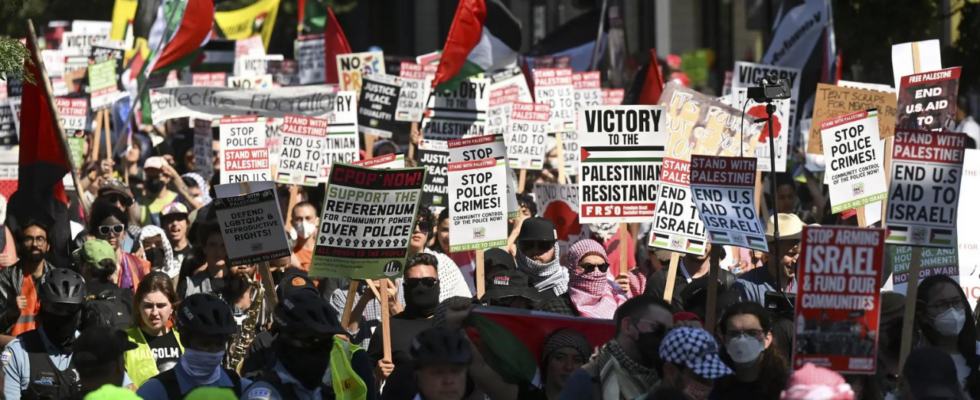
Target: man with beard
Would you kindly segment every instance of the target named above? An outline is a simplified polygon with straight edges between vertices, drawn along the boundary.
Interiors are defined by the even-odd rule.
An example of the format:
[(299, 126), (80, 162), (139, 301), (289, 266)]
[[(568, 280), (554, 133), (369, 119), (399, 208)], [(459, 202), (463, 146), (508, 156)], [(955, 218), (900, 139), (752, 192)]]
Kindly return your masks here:
[[(6, 399), (36, 399), (53, 398), (58, 399), (78, 394), (80, 390), (80, 383), (72, 359), (72, 347), (78, 335), (77, 329), (81, 316), (81, 305), (84, 301), (87, 293), (82, 275), (67, 269), (54, 269), (44, 275), (38, 283), (38, 295), (43, 304), (38, 316), (39, 328), (25, 333), (9, 343), (0, 357), (5, 375), (3, 392)], [(123, 386), (132, 385), (128, 376), (124, 376)]]
[[(770, 251), (763, 259), (765, 268), (756, 268), (740, 276), (731, 288), (740, 291), (744, 300), (758, 303), (765, 306), (765, 292), (772, 292), (781, 291), (789, 293), (795, 293), (795, 277), (797, 262), (799, 255), (799, 245), (801, 241), (803, 223), (795, 214), (778, 213), (780, 233), (778, 251), (776, 247), (773, 232), (774, 217), (770, 217), (766, 230), (766, 237)], [(774, 260), (772, 254), (777, 254)]]
[(342, 398), (360, 400), (373, 399), (374, 381), (370, 359), (361, 348), (335, 335), (346, 335), (345, 330), (340, 327), (338, 315), (332, 309), (329, 302), (311, 291), (297, 290), (292, 292), (275, 308), (274, 319), (278, 334), (273, 343), (273, 349), (277, 356), (273, 366), (264, 368), (254, 380), (254, 384), (243, 393), (242, 400), (278, 400), (282, 399), (311, 400)]
[[(252, 337), (266, 330), (270, 319), (269, 312), (264, 296), (260, 296), (260, 290), (257, 285), (256, 276), (257, 264), (233, 266), (228, 268), (229, 272), (222, 297), (231, 307), (236, 326), (236, 335), (246, 334), (244, 323), (248, 317), (249, 311), (255, 302), (260, 302), (257, 309), (257, 320), (253, 328)], [(234, 350), (230, 346), (226, 351), (225, 368), (236, 369), (239, 365), (231, 365), (232, 361), (230, 357)], [(232, 340), (228, 345), (231, 346), (236, 341)]]
[[(710, 267), (709, 255), (713, 245), (707, 242), (704, 255), (686, 254), (679, 260), (672, 296), (672, 303), (678, 311), (686, 309), (681, 296), (682, 291), (694, 280), (703, 277), (707, 277)], [(665, 267), (652, 274), (643, 294), (664, 299), (669, 267)], [(724, 291), (731, 287), (737, 278), (730, 271), (720, 268), (718, 278), (720, 285), (719, 291)], [(723, 249), (721, 258), (725, 258)]]
[(614, 317), (615, 325), (615, 337), (603, 346), (591, 361), (569, 377), (559, 396), (559, 400), (586, 400), (617, 399), (626, 400), (633, 399), (648, 392), (660, 379), (658, 371), (662, 365), (659, 353), (660, 345), (667, 331), (673, 327), (673, 318), (670, 305), (661, 299), (645, 296), (639, 296), (626, 301), (617, 310)]
[(11, 266), (0, 270), (0, 306), (5, 312), (0, 321), (0, 332), (6, 333), (11, 336), (0, 335), (0, 344), (5, 345), (22, 333), (35, 329), (35, 317), (40, 309), (37, 293), (37, 282), (45, 274), (53, 270), (54, 266), (43, 259), (50, 249), (49, 226), (37, 221), (29, 221), (23, 225), (17, 240), (17, 246), (19, 261)]
[(524, 219), (517, 241), (517, 251), (516, 258), (518, 270), (528, 275), (531, 283), (539, 292), (539, 299), (536, 303), (534, 308), (538, 310), (573, 316), (579, 316), (572, 303), (568, 291), (569, 274), (567, 269), (559, 263), (560, 258), (555, 226), (552, 221), (539, 217)]
[[(154, 156), (147, 159), (144, 164), (144, 172), (146, 176), (146, 181), (145, 185), (146, 195), (140, 202), (141, 207), (139, 220), (141, 226), (154, 225), (161, 226), (160, 214), (165, 206), (176, 201), (188, 204), (193, 209), (201, 208), (202, 204), (191, 196), (185, 184), (176, 171), (162, 157)], [(178, 193), (172, 192), (167, 186), (173, 181)]]

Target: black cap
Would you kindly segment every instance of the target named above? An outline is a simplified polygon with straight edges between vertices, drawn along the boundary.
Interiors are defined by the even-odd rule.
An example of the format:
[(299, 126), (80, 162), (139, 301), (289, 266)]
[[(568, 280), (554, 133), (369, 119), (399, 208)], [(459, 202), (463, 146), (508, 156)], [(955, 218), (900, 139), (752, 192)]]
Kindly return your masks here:
[(538, 299), (538, 294), (536, 289), (530, 287), (528, 278), (526, 274), (520, 271), (514, 269), (500, 271), (486, 277), (486, 286), (484, 295), (479, 300), (484, 301), (496, 300), (510, 297), (519, 296), (534, 301)]
[(319, 295), (319, 292), (316, 285), (312, 279), (308, 277), (306, 272), (297, 268), (287, 268), (284, 272), (280, 281), (276, 289), (277, 297), (281, 300), (287, 297), (290, 293), (301, 290), (308, 290), (313, 292), (314, 294)]
[(137, 345), (133, 342), (129, 341), (127, 335), (122, 331), (113, 327), (105, 326), (94, 326), (84, 330), (75, 341), (72, 347), (72, 362), (80, 368), (100, 366), (117, 360), (127, 351), (136, 349)]
[(531, 217), (533, 218), (528, 218), (523, 221), (519, 235), (517, 240), (524, 241), (557, 241), (557, 235), (554, 223), (548, 219), (540, 217)]
[(958, 374), (951, 356), (947, 354), (937, 347), (931, 346), (926, 346), (914, 350), (908, 355), (902, 372), (914, 396), (921, 399), (930, 398), (941, 398), (946, 399), (961, 398), (961, 388), (957, 378)]
[(484, 256), (486, 269), (491, 269), (495, 267), (502, 266), (508, 270), (516, 270), (516, 264), (514, 258), (505, 250), (498, 248), (493, 248), (485, 251)]

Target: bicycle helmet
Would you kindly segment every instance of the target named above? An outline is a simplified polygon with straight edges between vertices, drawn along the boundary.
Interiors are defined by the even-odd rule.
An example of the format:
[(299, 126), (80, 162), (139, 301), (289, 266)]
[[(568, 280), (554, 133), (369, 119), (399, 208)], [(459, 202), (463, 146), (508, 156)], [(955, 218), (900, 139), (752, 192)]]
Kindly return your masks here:
[(305, 333), (320, 336), (329, 336), (346, 333), (340, 326), (338, 316), (327, 301), (314, 292), (303, 290), (298, 290), (288, 294), (276, 307), (274, 311), (274, 321), (279, 331), (287, 333)]
[(181, 303), (180, 309), (177, 315), (177, 328), (182, 333), (187, 333), (205, 335), (232, 335), (236, 333), (236, 324), (233, 318), (230, 306), (213, 294), (205, 293), (198, 293), (186, 297)]
[(87, 296), (87, 289), (83, 278), (78, 272), (63, 268), (57, 268), (43, 275), (40, 282), (40, 287), (39, 294), (42, 301), (50, 303), (71, 304), (82, 304)]
[(469, 341), (457, 331), (446, 327), (436, 327), (423, 331), (414, 338), (410, 351), (417, 367), (440, 365), (468, 365), (473, 360)]

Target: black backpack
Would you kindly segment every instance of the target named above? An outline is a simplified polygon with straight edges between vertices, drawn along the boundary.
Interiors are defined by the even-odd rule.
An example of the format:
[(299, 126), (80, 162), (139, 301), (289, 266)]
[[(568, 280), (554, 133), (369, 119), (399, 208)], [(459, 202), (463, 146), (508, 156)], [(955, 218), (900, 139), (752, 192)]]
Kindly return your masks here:
[(95, 295), (89, 295), (82, 307), (82, 313), (81, 322), (79, 330), (83, 331), (87, 328), (93, 326), (106, 326), (115, 327), (119, 329), (125, 329), (131, 326), (132, 314), (132, 307), (117, 293), (112, 290), (105, 290)]

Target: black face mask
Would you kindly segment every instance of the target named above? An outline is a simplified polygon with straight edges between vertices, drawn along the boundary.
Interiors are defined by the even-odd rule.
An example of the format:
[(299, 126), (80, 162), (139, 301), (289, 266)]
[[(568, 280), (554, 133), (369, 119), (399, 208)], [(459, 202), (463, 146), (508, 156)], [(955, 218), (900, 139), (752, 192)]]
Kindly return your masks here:
[(76, 339), (75, 333), (80, 321), (81, 313), (82, 312), (78, 311), (66, 316), (51, 313), (42, 309), (39, 313), (40, 324), (43, 329), (45, 334), (51, 343), (62, 350), (70, 349)]
[(404, 297), (406, 304), (404, 312), (411, 316), (419, 318), (427, 318), (435, 314), (435, 310), (439, 303), (440, 289), (439, 282), (431, 287), (427, 287), (422, 283), (413, 288), (407, 290)]
[(158, 247), (148, 250), (146, 250), (145, 255), (147, 259), (151, 264), (151, 268), (154, 270), (158, 270), (166, 266), (164, 265), (166, 257), (166, 254), (164, 249)]
[(284, 272), (283, 270), (273, 270), (272, 269), (271, 274), (273, 278), (273, 282), (277, 285), (282, 281), (282, 279)]
[[(635, 341), (642, 358), (641, 364), (649, 368), (657, 368), (661, 365), (662, 361), (659, 354), (660, 345), (664, 337), (664, 332), (653, 331), (649, 332), (641, 332), (640, 331)], [(633, 328), (637, 329), (635, 324)]]
[(293, 378), (299, 381), (306, 389), (312, 390), (321, 384), (324, 375), (329, 365), (331, 346), (319, 346), (315, 349), (303, 348), (299, 348), (286, 344), (284, 340), (277, 340), (274, 346), (277, 358), (283, 365)]
[(160, 177), (155, 177), (150, 179), (146, 182), (145, 189), (150, 193), (160, 193), (166, 185)]

